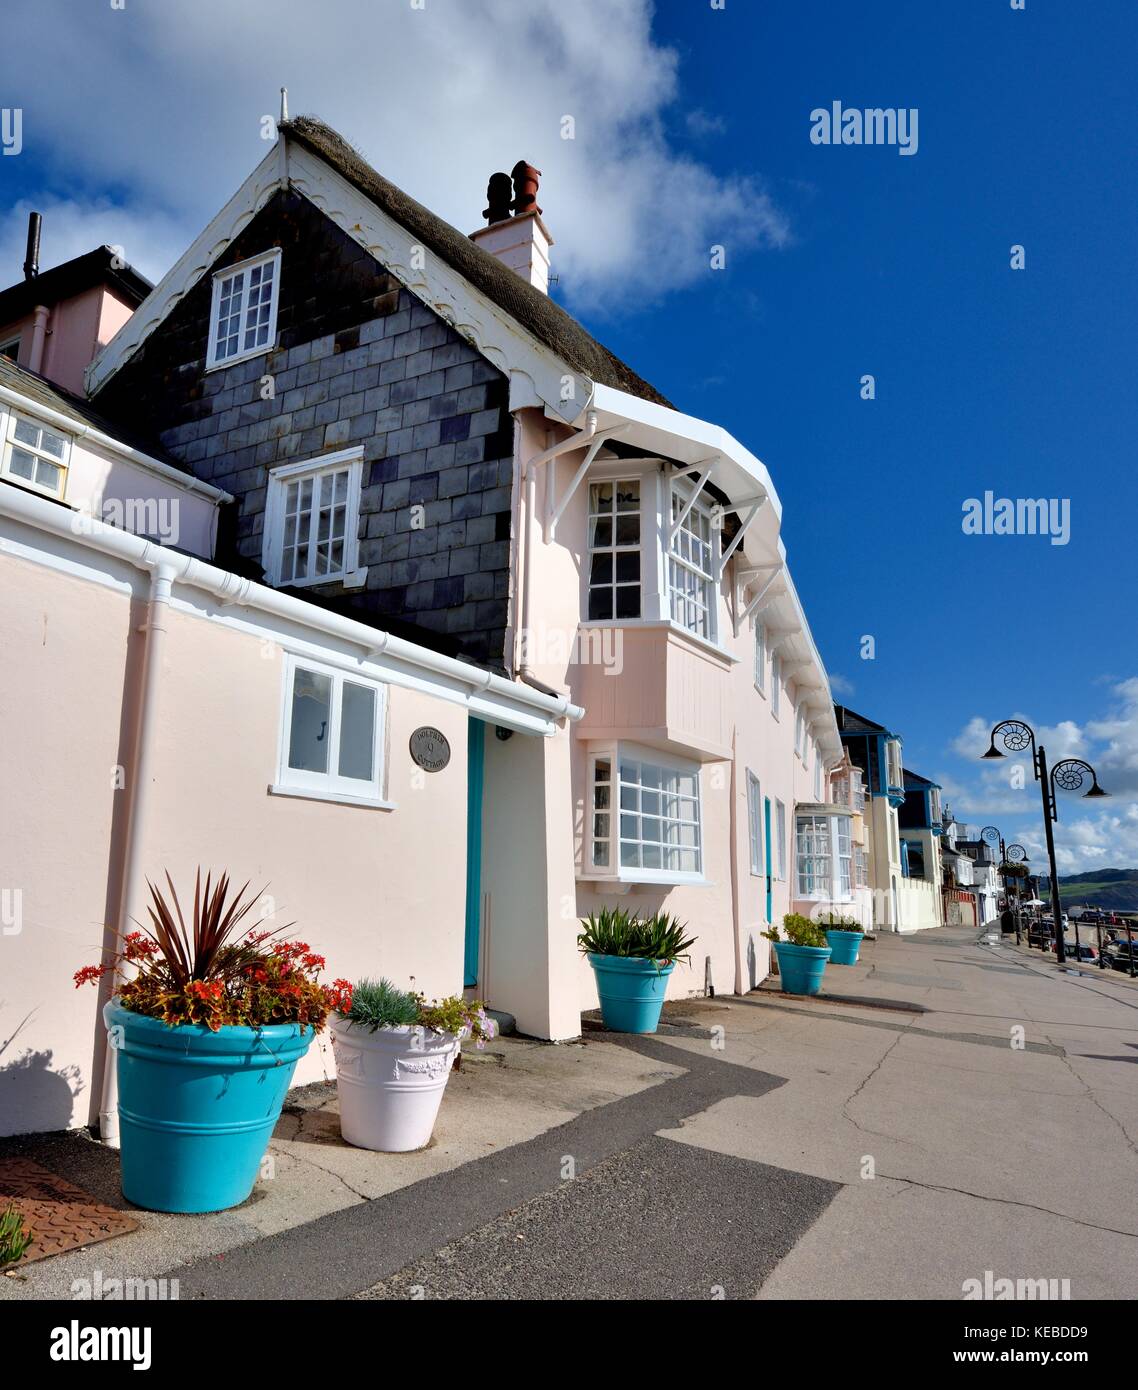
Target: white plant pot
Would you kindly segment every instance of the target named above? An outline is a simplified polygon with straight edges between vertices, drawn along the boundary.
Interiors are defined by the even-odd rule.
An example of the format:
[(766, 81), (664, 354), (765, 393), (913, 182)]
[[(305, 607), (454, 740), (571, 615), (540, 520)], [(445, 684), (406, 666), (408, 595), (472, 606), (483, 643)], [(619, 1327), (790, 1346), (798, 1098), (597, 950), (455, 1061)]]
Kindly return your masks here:
[(414, 1024), (371, 1030), (334, 1018), (330, 1028), (336, 1062), (341, 1131), (344, 1139), (354, 1146), (385, 1152), (405, 1152), (421, 1149), (429, 1143), (448, 1077), (460, 1050), (460, 1038), (453, 1034), (441, 1034)]

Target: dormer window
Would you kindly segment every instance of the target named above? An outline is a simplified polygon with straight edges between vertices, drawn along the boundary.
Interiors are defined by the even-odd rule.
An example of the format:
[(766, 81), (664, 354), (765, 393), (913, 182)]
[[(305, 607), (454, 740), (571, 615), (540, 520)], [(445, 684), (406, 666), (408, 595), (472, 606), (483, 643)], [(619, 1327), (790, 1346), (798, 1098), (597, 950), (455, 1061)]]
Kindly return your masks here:
[(280, 249), (273, 250), (225, 269), (214, 274), (207, 368), (220, 367), (255, 356), (271, 349), (275, 342), (279, 285)]
[(64, 496), (71, 441), (67, 437), (20, 416), (10, 414), (5, 434), (0, 476), (48, 496), (60, 499)]

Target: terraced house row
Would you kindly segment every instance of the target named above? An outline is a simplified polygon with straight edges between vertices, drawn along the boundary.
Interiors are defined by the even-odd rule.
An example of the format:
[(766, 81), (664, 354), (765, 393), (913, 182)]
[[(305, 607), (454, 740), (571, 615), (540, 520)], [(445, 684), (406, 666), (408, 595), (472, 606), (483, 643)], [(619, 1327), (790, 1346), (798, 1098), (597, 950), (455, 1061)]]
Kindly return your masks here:
[[(20, 798), (1, 847), (0, 883), (18, 890), (18, 925), (5, 940), (5, 1010), (23, 1013), (20, 1130), (114, 1121), (97, 1008), (71, 993), (69, 971), (142, 914), (146, 877), (186, 882), (200, 863), (267, 885), (273, 920), (292, 922), (339, 976), (384, 975), (440, 996), (467, 987), (540, 1039), (574, 1038), (597, 996), (575, 941), (579, 917), (605, 904), (678, 913), (698, 939), (690, 962), (671, 976), (672, 995), (751, 990), (771, 969), (766, 929), (788, 912), (831, 908), (882, 930), (913, 930), (942, 921), (939, 788), (903, 767), (899, 736), (835, 703), (781, 541), (782, 505), (765, 465), (720, 426), (685, 414), (591, 336), (547, 294), (551, 241), (539, 203), (538, 172), (523, 162), (492, 180), (485, 225), (468, 237), (406, 196), (320, 121), (282, 122), (276, 144), (158, 286), (151, 287), (104, 248), (40, 275), (34, 225), (25, 278), (0, 294), (0, 549), (3, 707), (2, 779)], [(314, 1049), (296, 1080), (314, 1080), (323, 1062)]]

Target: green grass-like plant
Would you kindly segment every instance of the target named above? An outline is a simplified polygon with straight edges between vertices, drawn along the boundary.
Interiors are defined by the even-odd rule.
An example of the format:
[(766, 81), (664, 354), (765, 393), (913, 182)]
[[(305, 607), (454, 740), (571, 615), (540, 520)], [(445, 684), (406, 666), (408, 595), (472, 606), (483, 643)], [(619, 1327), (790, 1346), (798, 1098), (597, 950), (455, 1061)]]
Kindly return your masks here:
[(629, 913), (626, 909), (606, 907), (581, 919), (582, 930), (576, 939), (581, 953), (654, 960), (659, 966), (681, 960), (690, 962), (690, 948), (697, 938), (686, 935), (687, 925), (671, 914), (659, 911), (646, 918)]
[(369, 979), (360, 980), (352, 987), (350, 1010), (342, 1016), (349, 1022), (374, 1032), (380, 1028), (413, 1025), (419, 1023), (419, 1002), (415, 994), (398, 989), (389, 979), (382, 978), (377, 981)]
[(856, 918), (830, 912), (823, 921), (819, 923), (824, 930), (829, 929), (860, 934), (864, 934), (864, 928)]
[(761, 935), (775, 943), (782, 941), (798, 946), (827, 947), (829, 943), (822, 928), (805, 916), (795, 913), (789, 913), (784, 916), (781, 937), (777, 928), (773, 927)]
[(496, 1035), (496, 1026), (481, 1000), (467, 1000), (457, 995), (428, 1001), (422, 994), (401, 990), (385, 977), (378, 981), (364, 979), (342, 991), (335, 1012), (345, 1021), (374, 1032), (381, 1028), (420, 1026), (438, 1033), (472, 1038), (479, 1050)]
[(25, 1228), (22, 1216), (13, 1204), (9, 1203), (5, 1209), (0, 1212), (0, 1267), (18, 1261), (32, 1243), (33, 1236), (30, 1228)]

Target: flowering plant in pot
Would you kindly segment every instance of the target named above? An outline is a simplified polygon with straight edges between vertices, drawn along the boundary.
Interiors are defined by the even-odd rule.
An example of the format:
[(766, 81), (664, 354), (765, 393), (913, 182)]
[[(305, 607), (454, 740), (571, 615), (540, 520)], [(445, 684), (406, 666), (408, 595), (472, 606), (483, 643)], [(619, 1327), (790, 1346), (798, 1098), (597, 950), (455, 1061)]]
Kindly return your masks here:
[(761, 934), (774, 944), (783, 991), (791, 994), (816, 995), (820, 991), (825, 965), (831, 954), (831, 948), (821, 927), (801, 914), (789, 913), (784, 916), (782, 930), (784, 938), (775, 927)]
[(609, 1030), (633, 1033), (653, 1033), (658, 1026), (669, 977), (677, 960), (690, 961), (689, 949), (696, 939), (686, 934), (687, 926), (676, 917), (660, 911), (644, 919), (621, 908), (605, 908), (580, 920), (583, 929), (577, 938), (578, 949), (588, 958), (595, 975), (603, 1022)]
[(480, 1050), (497, 1031), (482, 1002), (455, 996), (429, 1001), (421, 994), (401, 990), (385, 978), (376, 981), (365, 979), (341, 991), (330, 1028), (336, 1060), (341, 1132), (348, 1144), (389, 1153), (421, 1149), (429, 1143), (450, 1072), (458, 1057), (463, 1037), (471, 1037)]
[(317, 981), (326, 962), (303, 942), (280, 939), (285, 928), (238, 931), (260, 894), (247, 895), (248, 883), (232, 894), (228, 875), (202, 880), (198, 871), (189, 923), (168, 874), (169, 900), (150, 882), (149, 926), (127, 934), (119, 951), (99, 965), (86, 966), (74, 974), (77, 987), (118, 972), (114, 996), (102, 1010), (117, 1069), (122, 1191), (136, 1205), (160, 1211), (205, 1212), (237, 1205), (249, 1196), (296, 1066), (324, 1022), (344, 983), (328, 988)]
[(831, 963), (845, 965), (854, 965), (858, 961), (860, 945), (864, 932), (862, 925), (855, 918), (829, 912), (819, 923), (831, 948)]

